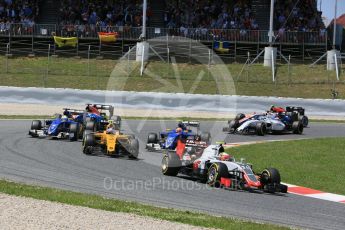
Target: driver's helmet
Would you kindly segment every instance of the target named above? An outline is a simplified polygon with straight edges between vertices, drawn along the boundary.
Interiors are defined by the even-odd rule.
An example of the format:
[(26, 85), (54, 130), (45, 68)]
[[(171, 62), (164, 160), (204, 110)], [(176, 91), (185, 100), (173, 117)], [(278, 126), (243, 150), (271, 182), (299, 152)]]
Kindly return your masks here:
[(68, 110), (64, 110), (63, 115), (64, 115), (68, 117), (70, 116), (70, 112)]
[(106, 133), (110, 134), (115, 133), (114, 125), (112, 123), (107, 125)]
[(61, 118), (62, 121), (67, 121), (68, 119), (69, 118), (65, 115), (64, 114)]
[(178, 127), (182, 129), (182, 130), (186, 130), (186, 127), (184, 123), (180, 121), (178, 124)]
[(220, 154), (220, 160), (223, 161), (231, 161), (232, 157), (227, 153), (224, 152)]

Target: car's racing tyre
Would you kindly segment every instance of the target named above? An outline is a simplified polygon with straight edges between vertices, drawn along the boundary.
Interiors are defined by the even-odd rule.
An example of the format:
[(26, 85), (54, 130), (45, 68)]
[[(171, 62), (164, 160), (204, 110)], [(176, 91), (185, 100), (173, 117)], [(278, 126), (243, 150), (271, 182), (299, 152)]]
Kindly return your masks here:
[(116, 130), (120, 130), (121, 128), (121, 122), (122, 120), (120, 116), (115, 115), (111, 117), (110, 120), (111, 120), (115, 123), (114, 124)]
[(70, 133), (69, 137), (69, 140), (72, 141), (77, 141), (80, 135), (79, 132), (80, 130), (79, 123), (71, 123), (70, 126), (69, 135)]
[(301, 121), (294, 121), (292, 125), (292, 130), (294, 134), (302, 134), (304, 129), (304, 127)]
[(240, 120), (244, 118), (245, 118), (245, 114), (242, 113), (238, 113), (235, 118), (235, 120)]
[(202, 134), (201, 132), (200, 139), (200, 140), (207, 143), (208, 144), (212, 143), (211, 142), (211, 134), (208, 132), (203, 132)]
[(232, 128), (234, 129), (238, 128), (239, 124), (239, 120), (238, 120), (234, 119), (236, 120), (231, 120), (227, 123), (229, 123), (229, 128), (231, 129)]
[(258, 122), (255, 127), (256, 131), (256, 134), (259, 136), (263, 136), (265, 135), (267, 131), (267, 127), (265, 123), (263, 122)]
[(164, 156), (162, 160), (161, 169), (163, 174), (167, 176), (177, 176), (178, 173), (181, 167), (181, 161), (177, 154), (174, 152), (170, 152), (168, 151)]
[(239, 120), (235, 120), (237, 119), (229, 121), (229, 128), (232, 133), (234, 133), (239, 126)]
[(222, 177), (225, 178), (229, 178), (228, 168), (227, 167), (224, 163), (218, 162), (217, 163), (213, 163), (209, 168), (207, 174), (207, 184), (213, 187), (215, 187), (219, 188), (221, 186), (220, 182)]
[(39, 120), (33, 120), (31, 126), (31, 130), (41, 130), (42, 128), (42, 122)]
[(86, 134), (83, 139), (82, 143), (83, 153), (86, 154), (92, 154), (93, 147), (96, 145), (95, 138), (96, 137), (92, 134)]
[(88, 122), (87, 122), (85, 126), (85, 130), (95, 131), (96, 125), (94, 121), (90, 121)]
[(299, 119), (302, 123), (304, 127), (307, 127), (309, 123), (309, 121), (308, 117), (303, 115), (303, 117), (302, 115)]
[(89, 122), (93, 121), (93, 118), (89, 117), (86, 117), (85, 120), (86, 123)]
[(260, 178), (260, 181), (262, 185), (273, 184), (280, 184), (281, 180), (280, 174), (278, 170), (274, 168), (268, 168), (262, 171)]
[(279, 187), (279, 191), (282, 193), (287, 193), (288, 189), (288, 186), (283, 184), (280, 184)]
[(148, 137), (147, 143), (150, 144), (157, 144), (159, 142), (158, 137), (159, 136), (155, 133), (150, 133), (149, 132)]
[(121, 122), (122, 118), (120, 117), (122, 116), (114, 115), (109, 119), (114, 121), (117, 122)]
[(82, 138), (83, 138), (88, 134), (90, 134), (94, 132), (90, 130), (84, 130)]
[(78, 139), (83, 139), (84, 135), (84, 128), (83, 124), (79, 124), (79, 134)]
[(129, 141), (129, 145), (127, 151), (129, 155), (127, 156), (132, 159), (137, 159), (139, 154), (139, 143), (138, 139), (134, 138), (130, 138)]

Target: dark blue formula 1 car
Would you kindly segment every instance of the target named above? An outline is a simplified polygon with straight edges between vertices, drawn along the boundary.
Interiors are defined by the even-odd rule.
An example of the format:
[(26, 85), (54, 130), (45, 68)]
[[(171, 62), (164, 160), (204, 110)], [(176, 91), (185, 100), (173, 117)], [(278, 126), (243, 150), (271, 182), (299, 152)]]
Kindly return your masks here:
[(158, 133), (160, 134), (154, 133), (149, 133), (146, 148), (150, 151), (157, 151), (165, 149), (170, 150), (175, 150), (179, 142), (183, 142), (183, 145), (194, 147), (192, 146), (199, 147), (206, 147), (210, 144), (211, 138), (210, 133), (206, 132), (200, 132), (200, 122), (194, 121), (186, 121), (184, 122), (179, 122), (177, 129), (168, 129), (165, 131)]
[(118, 127), (119, 128), (121, 124), (121, 117), (117, 116), (113, 116), (114, 107), (110, 105), (92, 104), (87, 104), (86, 110), (80, 110), (64, 108), (63, 114), (57, 114), (54, 119), (41, 121), (37, 120), (32, 121), (31, 130), (30, 128), (29, 134), (33, 137), (50, 137), (60, 139), (68, 139), (72, 141), (75, 141), (83, 138), (84, 132), (92, 132), (102, 130), (102, 128), (108, 119), (108, 117), (112, 118)]
[(50, 137), (58, 139), (68, 139), (72, 141), (75, 141), (82, 137), (83, 122), (85, 115), (85, 111), (81, 110), (69, 109), (64, 109), (63, 115), (59, 114), (55, 115), (55, 119), (40, 121), (42, 120), (33, 120), (31, 125), (31, 129), (29, 131), (29, 135), (33, 137)]

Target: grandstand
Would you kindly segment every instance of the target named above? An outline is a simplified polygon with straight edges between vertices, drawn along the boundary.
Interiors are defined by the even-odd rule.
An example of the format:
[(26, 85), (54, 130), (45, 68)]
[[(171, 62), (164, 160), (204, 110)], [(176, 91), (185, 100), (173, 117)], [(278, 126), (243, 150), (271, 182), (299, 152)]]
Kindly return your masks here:
[[(138, 0), (64, 0), (60, 1), (48, 0), (1, 0), (0, 5), (0, 52), (8, 54), (35, 54), (46, 53), (49, 43), (54, 49), (54, 53), (59, 52), (59, 48), (55, 46), (52, 36), (77, 37), (76, 48), (65, 49), (78, 55), (90, 48), (105, 56), (113, 57), (122, 55), (131, 46), (137, 41), (141, 33), (142, 19), (142, 1)], [(259, 50), (268, 45), (269, 0), (237, 0), (233, 1), (219, 0), (186, 0), (148, 0), (147, 23), (148, 21), (147, 39), (164, 36), (179, 36), (191, 38), (200, 41), (213, 48), (215, 42), (222, 41), (229, 43), (229, 52), (220, 54), (227, 60), (238, 60), (246, 58), (248, 52), (255, 56)], [(328, 49), (328, 39), (327, 32), (321, 19), (321, 12), (317, 12), (317, 0), (277, 0), (275, 10), (275, 44), (284, 55), (290, 55), (294, 58), (304, 61), (313, 60)], [(118, 32), (116, 44), (102, 44), (99, 40), (98, 32)], [(115, 50), (113, 54), (109, 56), (109, 50)]]

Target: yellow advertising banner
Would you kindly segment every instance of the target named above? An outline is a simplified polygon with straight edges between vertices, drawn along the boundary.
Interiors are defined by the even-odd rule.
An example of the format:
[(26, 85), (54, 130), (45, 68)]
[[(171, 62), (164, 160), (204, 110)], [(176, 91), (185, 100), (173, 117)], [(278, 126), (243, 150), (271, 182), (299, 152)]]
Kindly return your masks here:
[(76, 46), (78, 42), (78, 38), (76, 37), (62, 37), (54, 36), (54, 40), (55, 44), (57, 44), (58, 47), (63, 47), (67, 46), (72, 47), (76, 47)]

